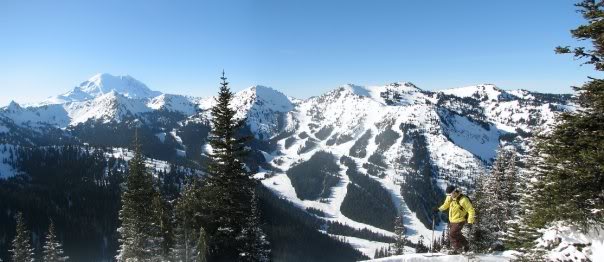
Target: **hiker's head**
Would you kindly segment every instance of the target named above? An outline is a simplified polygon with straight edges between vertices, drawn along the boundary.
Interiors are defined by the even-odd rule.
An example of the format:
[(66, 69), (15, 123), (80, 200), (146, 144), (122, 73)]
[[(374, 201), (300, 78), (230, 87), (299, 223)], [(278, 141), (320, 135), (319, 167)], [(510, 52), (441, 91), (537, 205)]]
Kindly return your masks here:
[(459, 192), (459, 190), (455, 187), (451, 185), (449, 187), (448, 185), (445, 191), (447, 194), (454, 198), (458, 196)]

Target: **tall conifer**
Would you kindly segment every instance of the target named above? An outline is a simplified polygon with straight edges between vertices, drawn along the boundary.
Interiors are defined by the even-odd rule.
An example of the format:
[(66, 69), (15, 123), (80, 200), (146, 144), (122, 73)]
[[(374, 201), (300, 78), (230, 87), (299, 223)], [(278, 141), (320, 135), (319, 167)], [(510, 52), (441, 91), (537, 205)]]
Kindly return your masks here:
[(126, 180), (126, 187), (122, 193), (122, 208), (119, 213), (119, 218), (122, 226), (118, 230), (120, 247), (116, 257), (118, 261), (158, 261), (162, 259), (161, 221), (158, 220), (157, 211), (155, 209), (158, 205), (153, 201), (159, 194), (153, 186), (153, 179), (150, 173), (146, 169), (138, 138), (136, 138), (134, 144), (134, 156), (129, 162), (129, 174)]
[(51, 220), (43, 249), (43, 261), (48, 262), (56, 262), (65, 261), (69, 258), (66, 255), (65, 257), (63, 252), (62, 245), (58, 240), (56, 236), (54, 226), (54, 222)]
[(18, 212), (15, 217), (16, 221), (16, 235), (12, 242), (12, 249), (10, 250), (12, 261), (19, 262), (29, 262), (34, 261), (33, 254), (34, 249), (31, 247), (30, 238), (30, 233), (27, 229), (25, 225), (22, 213)]
[[(604, 224), (604, 90), (604, 80), (590, 77), (588, 82), (580, 87), (575, 87), (577, 104), (580, 106), (576, 111), (564, 113), (557, 119), (557, 123), (553, 130), (540, 135), (536, 148), (549, 168), (542, 170), (544, 180), (538, 189), (543, 199), (551, 202), (539, 201), (540, 210), (539, 214), (535, 214), (534, 221), (550, 222), (559, 220), (566, 221), (587, 230), (595, 223)], [(585, 64), (593, 65), (597, 71), (604, 71), (604, 5), (604, 1), (584, 0), (576, 5), (587, 23), (580, 26), (570, 32), (575, 39), (591, 41), (592, 47), (556, 47), (556, 53), (571, 53), (577, 58), (587, 59)]]
[(249, 218), (253, 214), (252, 205), (253, 193), (255, 184), (246, 168), (243, 160), (247, 153), (245, 142), (250, 138), (241, 136), (239, 132), (244, 122), (235, 118), (236, 111), (231, 106), (233, 95), (229, 88), (223, 71), (221, 86), (218, 97), (216, 99), (216, 105), (212, 107), (212, 128), (209, 142), (212, 148), (211, 159), (208, 169), (209, 173), (207, 184), (207, 194), (210, 198), (207, 204), (211, 218), (207, 222), (207, 232), (211, 240), (210, 245), (210, 256), (221, 259), (239, 260), (244, 256), (247, 260), (254, 251), (250, 249), (249, 239), (253, 234), (246, 234), (252, 229), (248, 228)]

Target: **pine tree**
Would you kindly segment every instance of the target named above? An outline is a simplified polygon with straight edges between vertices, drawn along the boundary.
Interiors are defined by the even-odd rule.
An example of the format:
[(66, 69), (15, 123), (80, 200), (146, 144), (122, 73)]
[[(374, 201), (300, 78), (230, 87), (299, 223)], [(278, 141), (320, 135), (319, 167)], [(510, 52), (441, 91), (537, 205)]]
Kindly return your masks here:
[[(202, 194), (200, 181), (196, 176), (188, 179), (179, 198), (176, 201), (174, 213), (175, 226), (174, 233), (174, 245), (170, 250), (170, 256), (172, 261), (192, 262), (195, 261), (205, 261), (208, 249), (207, 236), (201, 225), (201, 221), (203, 213), (203, 199), (207, 197)], [(200, 251), (200, 245), (204, 248)], [(199, 234), (203, 233), (203, 237)], [(200, 242), (203, 238), (204, 242)], [(198, 231), (196, 228), (200, 228)]]
[(51, 220), (46, 238), (46, 241), (43, 247), (43, 261), (48, 262), (54, 262), (67, 261), (68, 256), (64, 256), (64, 253), (62, 249), (62, 245), (56, 238), (54, 226), (54, 222)]
[(19, 262), (29, 262), (34, 261), (34, 250), (31, 246), (30, 241), (30, 234), (29, 230), (27, 230), (24, 222), (22, 213), (18, 212), (15, 217), (16, 221), (16, 235), (12, 242), (12, 249), (9, 251), (12, 255), (12, 261)]
[(248, 216), (251, 214), (251, 205), (254, 183), (245, 167), (243, 160), (247, 153), (245, 142), (250, 138), (238, 136), (238, 132), (244, 121), (235, 119), (235, 112), (230, 106), (233, 95), (229, 88), (223, 73), (219, 94), (216, 100), (217, 104), (212, 108), (212, 129), (210, 135), (209, 142), (212, 147), (212, 152), (210, 156), (210, 163), (208, 168), (209, 176), (207, 183), (209, 200), (207, 204), (208, 213), (212, 216), (207, 222), (207, 232), (212, 240), (210, 250), (211, 255), (223, 260), (237, 260), (241, 256), (252, 251), (244, 251), (247, 241), (245, 235)]
[(531, 163), (519, 178), (519, 183), (518, 192), (519, 200), (518, 207), (516, 211), (514, 219), (510, 221), (507, 233), (505, 237), (505, 244), (508, 249), (515, 249), (524, 252), (533, 248), (534, 244), (534, 240), (540, 236), (538, 229), (542, 228), (546, 223), (542, 216), (538, 215), (543, 211), (539, 210), (541, 206), (535, 203), (548, 201), (549, 195), (542, 192), (545, 179), (543, 178), (544, 170), (549, 168), (545, 163), (542, 156), (540, 156), (538, 151), (531, 146), (529, 149), (529, 155), (526, 159), (526, 163)]
[[(544, 180), (539, 194), (545, 194), (547, 199), (553, 200), (548, 206), (542, 202), (536, 203), (540, 206), (540, 217), (546, 222), (561, 220), (578, 226), (585, 231), (596, 223), (600, 224), (604, 223), (604, 170), (604, 105), (604, 79), (589, 78), (589, 81), (580, 87), (575, 87), (577, 103), (580, 107), (574, 112), (563, 113), (557, 120), (557, 124), (550, 133), (541, 134), (538, 138), (537, 149), (546, 165), (550, 167), (542, 171)], [(604, 71), (604, 27), (602, 23), (604, 16), (604, 1), (584, 0), (576, 5), (587, 23), (570, 31), (575, 39), (591, 41), (592, 47), (556, 47), (556, 53), (572, 53), (577, 58), (587, 59), (585, 63), (593, 65), (597, 71)]]
[(416, 252), (419, 253), (425, 253), (429, 251), (427, 246), (425, 244), (423, 235), (420, 235), (416, 248)]
[(406, 242), (405, 231), (403, 220), (403, 214), (401, 214), (395, 218), (395, 226), (394, 231), (395, 235), (394, 252), (393, 250), (394, 255), (400, 255), (404, 254), (404, 246)]
[(475, 221), (476, 226), (471, 229), (469, 233), (470, 241), (472, 248), (476, 251), (483, 252), (489, 250), (499, 250), (503, 249), (503, 244), (502, 240), (508, 229), (508, 225), (513, 221), (515, 211), (517, 210), (517, 195), (516, 191), (517, 179), (516, 154), (514, 150), (502, 148), (498, 152), (496, 159), (491, 170), (491, 174), (487, 176), (481, 174), (476, 183), (476, 189), (472, 198), (476, 213)]
[(157, 220), (157, 215), (160, 211), (155, 210), (154, 199), (158, 194), (153, 185), (153, 178), (146, 168), (138, 140), (136, 137), (134, 144), (134, 156), (129, 162), (129, 174), (126, 181), (126, 187), (122, 194), (122, 208), (119, 213), (119, 218), (122, 226), (118, 228), (120, 247), (116, 257), (118, 261), (157, 261), (161, 260), (161, 222)]
[(494, 237), (490, 229), (490, 222), (484, 214), (491, 201), (486, 191), (487, 189), (485, 185), (487, 178), (483, 173), (477, 179), (475, 185), (475, 190), (471, 198), (475, 209), (475, 226), (472, 227), (468, 235), (468, 239), (472, 250), (479, 252), (484, 252), (488, 250), (490, 246), (494, 241)]
[(241, 252), (246, 255), (241, 259), (244, 261), (270, 261), (270, 249), (268, 241), (266, 236), (261, 228), (256, 194), (254, 193), (252, 197), (251, 210), (250, 214), (247, 219), (247, 223), (244, 229), (243, 239), (245, 239), (245, 244)]
[(152, 201), (151, 209), (153, 214), (150, 234), (154, 240), (151, 244), (151, 249), (152, 257), (159, 259), (167, 257), (171, 246), (173, 245), (172, 240), (172, 230), (170, 220), (170, 216), (166, 201), (162, 197), (159, 191), (155, 190)]

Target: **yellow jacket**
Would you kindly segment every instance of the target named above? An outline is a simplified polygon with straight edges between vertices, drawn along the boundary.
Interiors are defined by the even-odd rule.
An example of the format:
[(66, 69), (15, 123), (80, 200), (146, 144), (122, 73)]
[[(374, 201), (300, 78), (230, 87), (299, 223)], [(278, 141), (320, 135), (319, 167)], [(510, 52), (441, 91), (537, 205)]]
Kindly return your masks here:
[(443, 205), (438, 208), (441, 212), (449, 209), (449, 222), (454, 223), (458, 223), (462, 222), (466, 220), (465, 216), (468, 214), (468, 223), (473, 225), (475, 217), (475, 211), (469, 199), (464, 195), (459, 195), (456, 199), (452, 199), (451, 196), (447, 196), (445, 201)]

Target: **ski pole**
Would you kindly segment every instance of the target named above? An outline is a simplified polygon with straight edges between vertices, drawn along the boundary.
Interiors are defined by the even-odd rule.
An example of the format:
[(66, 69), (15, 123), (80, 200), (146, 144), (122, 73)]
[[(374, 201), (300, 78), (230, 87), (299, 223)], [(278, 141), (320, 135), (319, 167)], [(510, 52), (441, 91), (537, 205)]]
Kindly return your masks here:
[(432, 218), (432, 236), (430, 248), (430, 253), (433, 253), (434, 237), (435, 218), (434, 212), (433, 211)]

